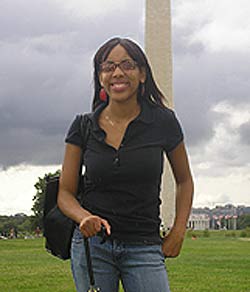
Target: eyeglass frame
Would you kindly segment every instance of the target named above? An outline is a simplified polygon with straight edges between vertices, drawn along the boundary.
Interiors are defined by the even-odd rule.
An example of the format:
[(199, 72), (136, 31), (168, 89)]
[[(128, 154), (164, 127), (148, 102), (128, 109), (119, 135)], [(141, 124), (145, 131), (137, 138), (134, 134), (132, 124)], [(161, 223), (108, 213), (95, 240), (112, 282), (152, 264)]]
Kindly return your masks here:
[[(113, 73), (116, 69), (117, 67), (124, 72), (124, 71), (126, 72), (131, 70), (135, 70), (136, 68), (137, 66), (138, 68), (138, 63), (132, 59), (126, 59), (124, 60), (120, 61), (122, 62), (105, 61), (104, 62), (100, 64), (100, 72), (109, 73)], [(125, 62), (126, 62), (129, 61), (132, 65), (133, 63), (133, 68), (129, 69), (123, 69), (120, 65)], [(102, 66), (108, 63), (109, 63), (109, 64), (114, 66), (114, 69), (107, 71), (103, 70)]]

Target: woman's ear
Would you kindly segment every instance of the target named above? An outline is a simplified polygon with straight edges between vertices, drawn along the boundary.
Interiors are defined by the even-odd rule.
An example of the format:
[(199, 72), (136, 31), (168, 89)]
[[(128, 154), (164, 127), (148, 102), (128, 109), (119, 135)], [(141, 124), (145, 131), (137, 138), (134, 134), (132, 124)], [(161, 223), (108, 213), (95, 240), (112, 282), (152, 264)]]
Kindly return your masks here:
[(140, 81), (141, 83), (145, 83), (146, 79), (146, 71), (144, 67), (140, 68)]
[(103, 87), (102, 75), (103, 74), (99, 73), (99, 82), (102, 87)]

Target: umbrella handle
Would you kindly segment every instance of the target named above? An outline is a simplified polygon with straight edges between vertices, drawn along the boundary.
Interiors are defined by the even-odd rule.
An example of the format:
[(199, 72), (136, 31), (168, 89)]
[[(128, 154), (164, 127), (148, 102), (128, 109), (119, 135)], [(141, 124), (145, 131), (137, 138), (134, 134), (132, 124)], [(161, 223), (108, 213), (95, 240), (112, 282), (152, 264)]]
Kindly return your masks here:
[[(93, 271), (91, 256), (90, 252), (89, 241), (87, 237), (84, 237), (84, 242), (86, 257), (88, 273), (90, 281), (90, 286), (93, 287), (95, 285), (95, 281)], [(93, 290), (93, 288), (91, 288), (89, 291)]]
[[(94, 288), (95, 282), (94, 276), (92, 263), (90, 249), (89, 244), (89, 240), (88, 238), (84, 236), (84, 242), (86, 257), (88, 273), (90, 281), (90, 290), (89, 288), (88, 292), (99, 292), (101, 291), (100, 288)], [(107, 235), (107, 233), (105, 228), (102, 224), (102, 226), (101, 230), (98, 235), (102, 237), (102, 239), (101, 244), (102, 244), (106, 241)]]

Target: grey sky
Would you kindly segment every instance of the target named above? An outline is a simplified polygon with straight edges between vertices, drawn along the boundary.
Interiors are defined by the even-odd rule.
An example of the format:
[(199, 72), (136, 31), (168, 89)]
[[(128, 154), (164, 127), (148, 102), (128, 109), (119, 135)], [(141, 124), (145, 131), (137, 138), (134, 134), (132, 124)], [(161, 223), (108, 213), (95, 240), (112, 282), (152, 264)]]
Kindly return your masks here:
[(88, 15), (83, 6), (83, 16), (77, 16), (71, 11), (68, 15), (60, 1), (27, 1), (3, 2), (0, 14), (1, 23), (0, 34), (1, 38), (0, 49), (0, 64), (1, 68), (0, 79), (1, 88), (0, 95), (0, 115), (1, 119), (0, 128), (1, 134), (0, 163), (4, 168), (24, 162), (30, 164), (48, 164), (61, 163), (63, 148), (63, 139), (68, 126), (76, 113), (90, 110), (90, 105), (92, 97), (92, 60), (94, 52), (101, 43), (114, 35), (123, 35), (135, 38), (143, 44), (143, 33), (142, 29), (143, 7), (144, 1), (138, 1), (136, 5), (132, 6), (136, 9), (131, 10), (129, 5), (124, 6), (123, 14), (119, 10), (119, 6), (103, 14), (96, 15), (94, 10), (92, 15)]

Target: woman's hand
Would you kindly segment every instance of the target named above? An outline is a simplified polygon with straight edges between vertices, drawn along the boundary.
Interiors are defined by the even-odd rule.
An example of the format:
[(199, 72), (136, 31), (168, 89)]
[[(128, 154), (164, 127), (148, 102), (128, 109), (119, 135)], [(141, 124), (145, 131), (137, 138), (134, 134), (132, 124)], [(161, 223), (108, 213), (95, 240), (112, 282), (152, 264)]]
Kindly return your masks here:
[(177, 231), (177, 230), (173, 228), (168, 235), (164, 238), (163, 242), (162, 247), (163, 254), (167, 257), (177, 257), (180, 253), (180, 252), (183, 242), (185, 235), (185, 231)]
[(86, 237), (91, 237), (95, 235), (100, 231), (101, 231), (101, 227), (102, 225), (104, 226), (106, 230), (108, 235), (112, 234), (111, 233), (111, 227), (108, 222), (107, 220), (101, 218), (101, 217), (93, 215), (89, 215), (91, 216), (88, 216), (83, 219), (82, 220), (79, 225), (79, 228), (82, 234)]

